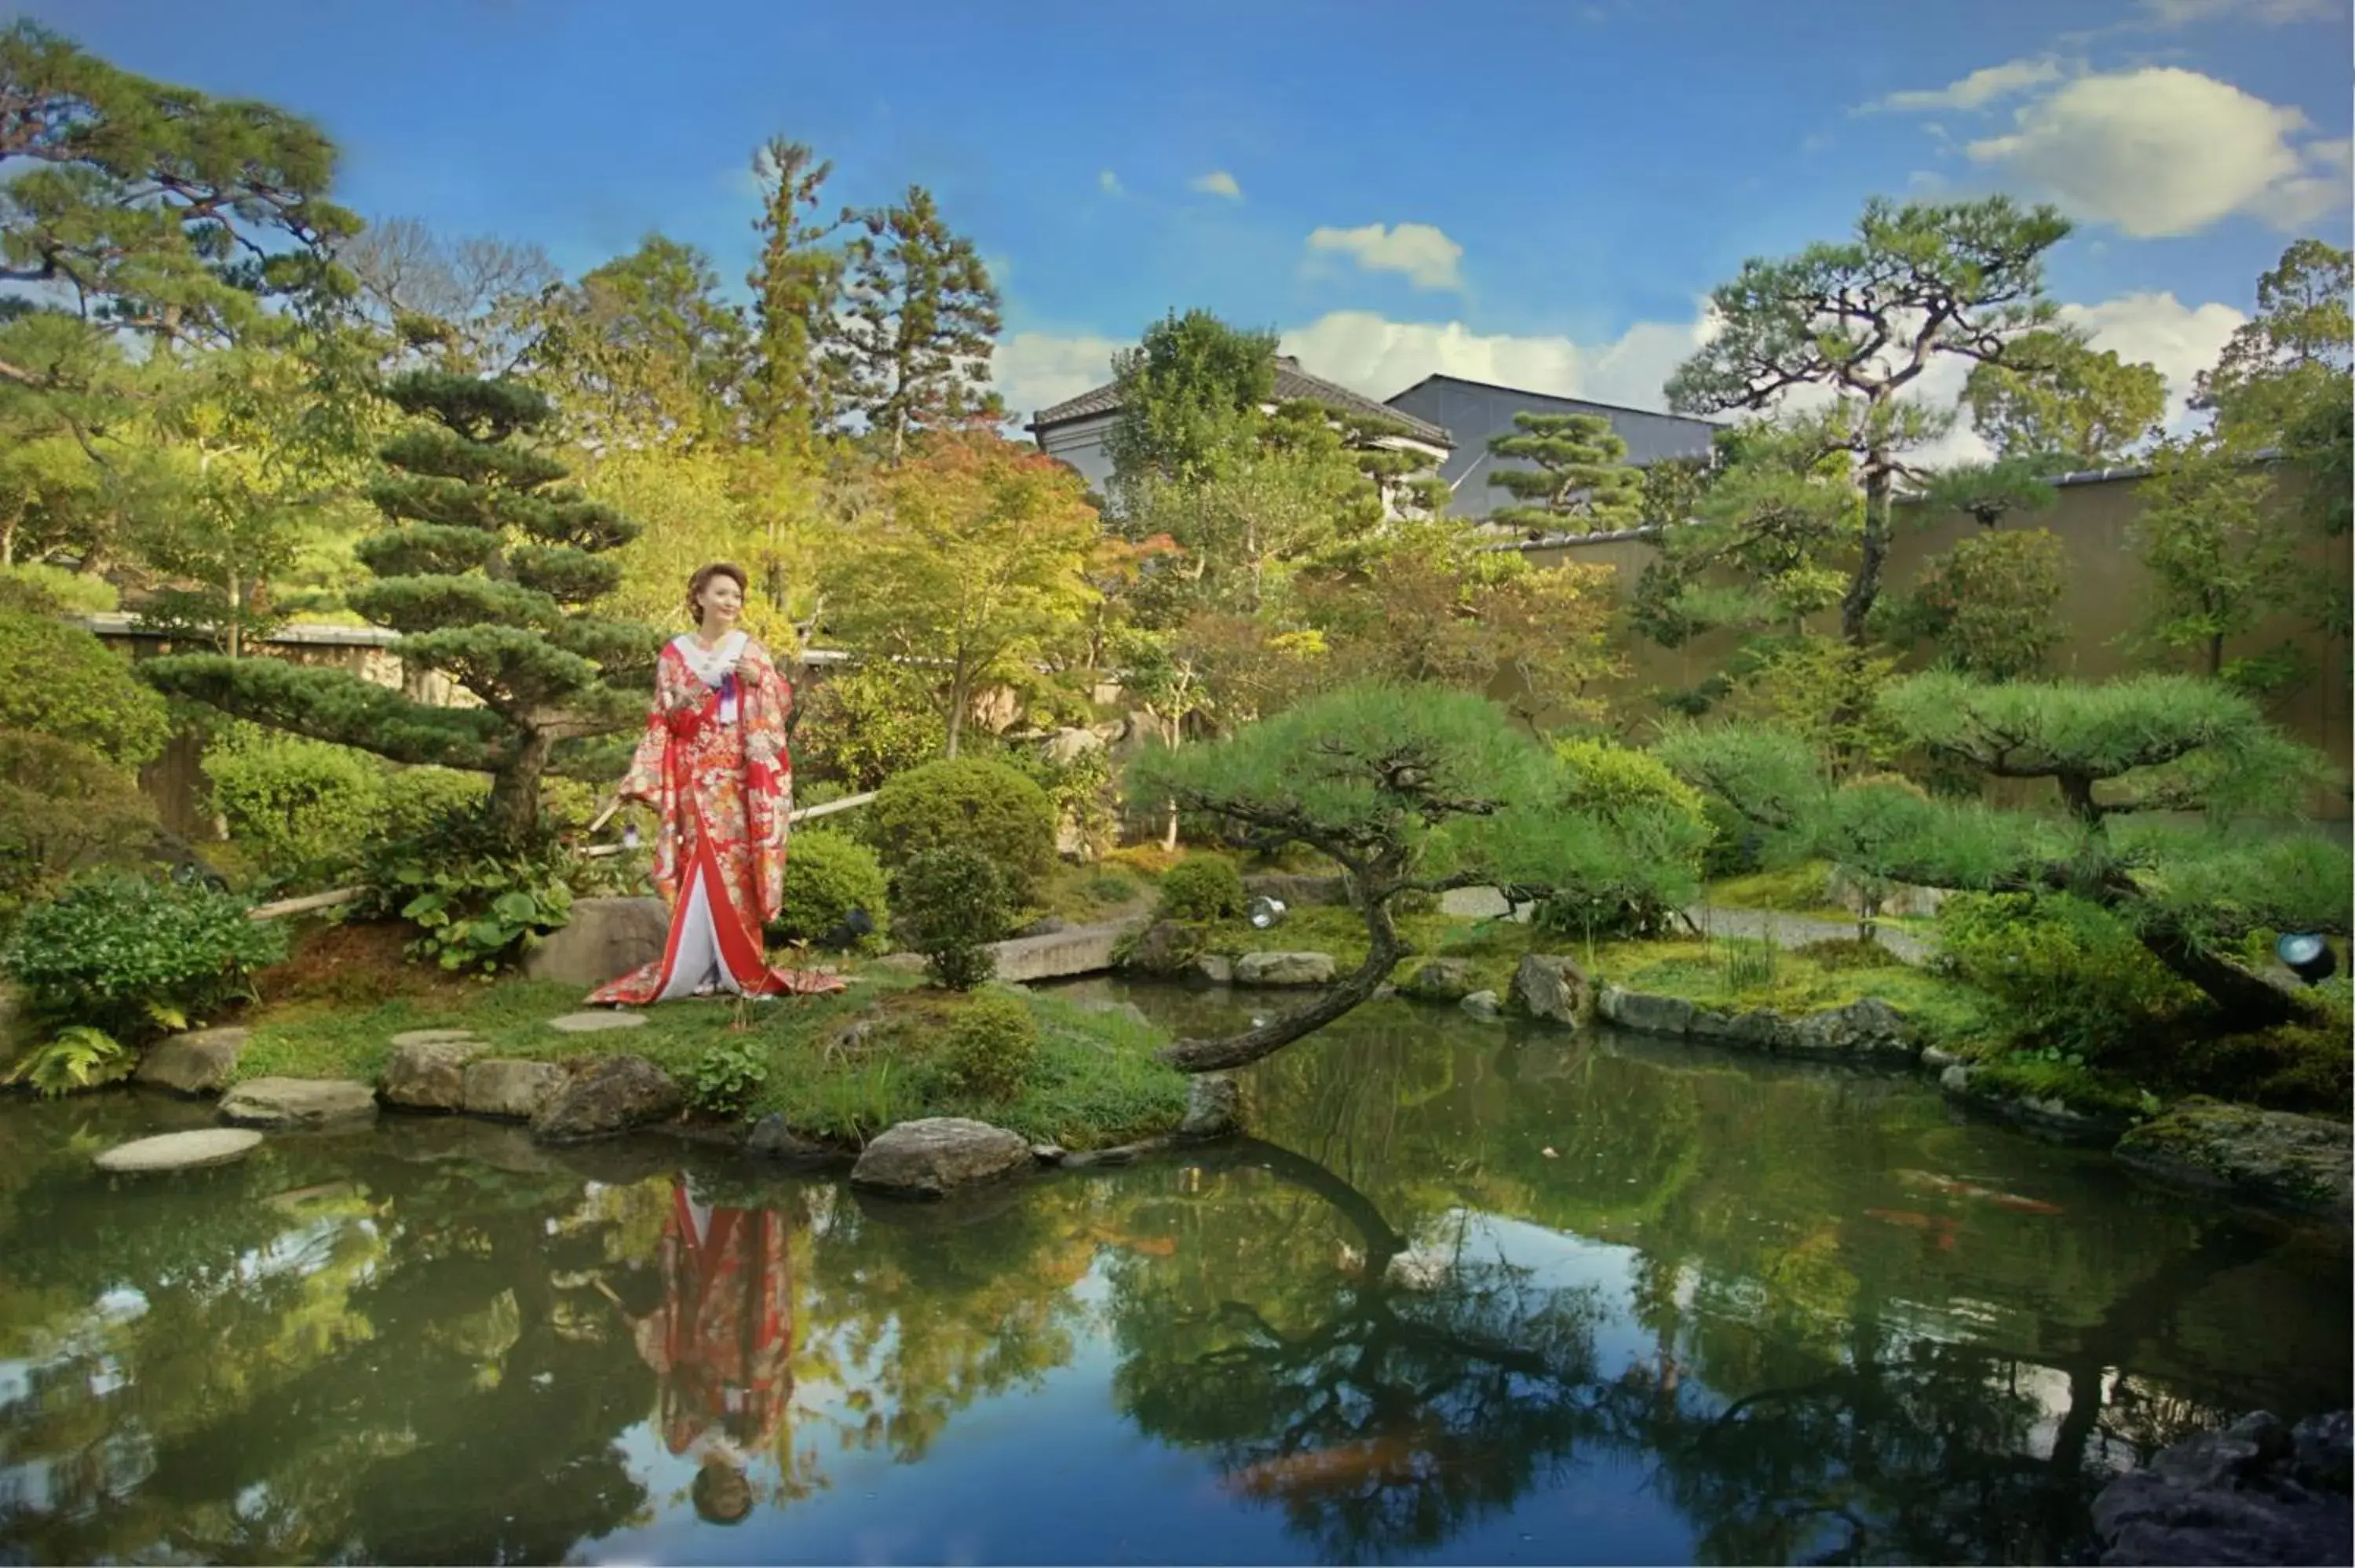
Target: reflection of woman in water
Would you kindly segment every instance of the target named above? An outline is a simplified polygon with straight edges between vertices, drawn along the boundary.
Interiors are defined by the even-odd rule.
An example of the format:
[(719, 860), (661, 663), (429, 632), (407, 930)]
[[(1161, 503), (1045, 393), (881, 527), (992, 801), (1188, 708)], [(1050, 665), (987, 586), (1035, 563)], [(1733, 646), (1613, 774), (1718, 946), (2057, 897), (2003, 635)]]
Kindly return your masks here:
[(789, 1234), (783, 1214), (773, 1209), (709, 1208), (697, 1202), (683, 1177), (676, 1181), (660, 1247), (661, 1303), (633, 1324), (639, 1350), (661, 1381), (656, 1418), (669, 1453), (698, 1457), (700, 1466), (690, 1493), (698, 1516), (716, 1523), (735, 1524), (751, 1511), (754, 1495), (745, 1468), (750, 1457), (774, 1444), (792, 1396), (793, 1303)]

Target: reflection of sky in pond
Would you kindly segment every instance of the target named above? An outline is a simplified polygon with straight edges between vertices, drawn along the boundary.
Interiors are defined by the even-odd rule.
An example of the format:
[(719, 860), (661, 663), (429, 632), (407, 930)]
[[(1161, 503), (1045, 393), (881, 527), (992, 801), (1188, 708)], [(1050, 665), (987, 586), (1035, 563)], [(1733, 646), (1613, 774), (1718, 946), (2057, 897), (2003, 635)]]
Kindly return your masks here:
[[(1328, 1051), (1288, 1053), (1262, 1091), (1263, 1145), (1214, 1146), (1170, 1162), (1049, 1179), (955, 1222), (691, 1150), (614, 1146), (522, 1160), (506, 1132), (395, 1119), (353, 1139), (275, 1140), (243, 1165), (142, 1185), (95, 1178), (88, 1153), (180, 1111), (120, 1094), (73, 1107), (0, 1106), (0, 1136), (24, 1151), (0, 1180), (0, 1561), (409, 1560), (637, 1562), (1786, 1561), (1854, 1547), (1864, 1559), (2053, 1559), (2082, 1552), (2091, 1488), (2157, 1444), (2259, 1401), (2290, 1415), (2349, 1402), (2345, 1243), (2138, 1187), (2105, 1160), (1959, 1120), (1921, 1086), (1774, 1067), (1385, 1013)], [(759, 1384), (732, 1357), (765, 1299), (784, 1308), (792, 1397), (773, 1434), (743, 1439), (751, 1511), (732, 1526), (699, 1518), (695, 1492), (714, 1390)], [(674, 1169), (685, 1164), (695, 1206), (771, 1226), (759, 1270), (684, 1266)], [(1920, 1172), (2051, 1202), (2061, 1213), (2020, 1213), (1923, 1182)], [(1819, 1513), (1828, 1499), (1867, 1531), (1859, 1547)]]

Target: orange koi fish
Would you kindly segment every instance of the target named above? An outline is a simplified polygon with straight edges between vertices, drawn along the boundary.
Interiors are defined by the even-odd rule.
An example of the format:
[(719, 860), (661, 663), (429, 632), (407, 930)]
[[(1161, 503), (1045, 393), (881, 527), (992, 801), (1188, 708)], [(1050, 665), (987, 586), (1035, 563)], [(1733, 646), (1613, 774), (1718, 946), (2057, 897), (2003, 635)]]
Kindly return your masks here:
[(1929, 1172), (1917, 1171), (1901, 1171), (1896, 1173), (1901, 1182), (1908, 1186), (1926, 1188), (1952, 1197), (1987, 1202), (2014, 1212), (2042, 1215), (2059, 1214), (2065, 1212), (2061, 1206), (2038, 1200), (1980, 1186)]

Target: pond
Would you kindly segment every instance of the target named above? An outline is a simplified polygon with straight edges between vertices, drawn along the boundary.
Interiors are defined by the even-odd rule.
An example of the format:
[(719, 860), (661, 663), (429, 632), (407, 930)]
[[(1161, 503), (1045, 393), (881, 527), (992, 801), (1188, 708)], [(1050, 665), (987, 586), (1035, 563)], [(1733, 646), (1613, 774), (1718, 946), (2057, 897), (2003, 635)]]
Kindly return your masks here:
[[(2350, 1403), (2350, 1261), (2342, 1238), (2138, 1187), (2105, 1158), (1959, 1118), (1916, 1080), (1796, 1069), (1603, 1034), (1540, 1033), (1386, 1002), (1255, 1069), (1249, 1091), (1256, 1139), (1162, 1162), (1041, 1178), (971, 1206), (898, 1206), (655, 1138), (550, 1154), (506, 1127), (410, 1118), (344, 1137), (276, 1138), (240, 1166), (133, 1182), (95, 1174), (90, 1154), (124, 1138), (208, 1120), (208, 1107), (131, 1094), (0, 1107), (0, 1560), (17, 1562), (1505, 1562), (2073, 1561), (2088, 1555), (2087, 1500), (2105, 1477), (2173, 1437), (2260, 1405), (2290, 1419)], [(1242, 1012), (1230, 1001), (1084, 981), (1076, 994), (1200, 1028)]]

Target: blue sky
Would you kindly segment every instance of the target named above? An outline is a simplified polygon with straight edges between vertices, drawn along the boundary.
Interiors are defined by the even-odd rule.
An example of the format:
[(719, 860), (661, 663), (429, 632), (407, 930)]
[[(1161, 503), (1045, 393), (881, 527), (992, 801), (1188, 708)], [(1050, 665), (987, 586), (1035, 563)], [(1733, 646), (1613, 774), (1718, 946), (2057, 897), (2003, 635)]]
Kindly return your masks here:
[(2054, 291), (2101, 340), (2187, 381), (2252, 304), (2254, 280), (2297, 232), (2349, 241), (2350, 0), (1997, 0), (1973, 8), (1859, 0), (1630, 0), (1427, 3), (1197, 0), (1161, 8), (1055, 1), (1012, 7), (918, 0), (884, 6), (706, 0), (661, 7), (599, 0), (410, 0), (380, 6), (279, 0), (44, 0), (0, 10), (39, 18), (123, 66), (218, 94), (259, 96), (315, 117), (346, 152), (341, 195), (368, 216), (417, 216), (442, 231), (536, 241), (577, 272), (658, 231), (703, 247), (734, 286), (753, 251), (749, 155), (773, 132), (811, 143), (837, 164), (836, 198), (867, 204), (922, 182), (990, 260), (1007, 302), (1000, 377), (1017, 408), (1034, 408), (1100, 381), (1105, 355), (1170, 306), (1207, 305), (1241, 323), (1278, 327), (1312, 368), (1382, 397), (1436, 369), (1646, 406), (1691, 343), (1701, 297), (1749, 257), (1841, 235), (1870, 194), (2051, 196), (2082, 222), (2050, 268)]

